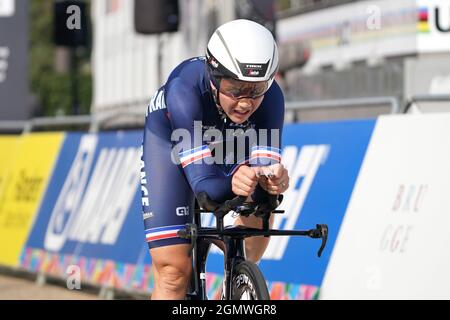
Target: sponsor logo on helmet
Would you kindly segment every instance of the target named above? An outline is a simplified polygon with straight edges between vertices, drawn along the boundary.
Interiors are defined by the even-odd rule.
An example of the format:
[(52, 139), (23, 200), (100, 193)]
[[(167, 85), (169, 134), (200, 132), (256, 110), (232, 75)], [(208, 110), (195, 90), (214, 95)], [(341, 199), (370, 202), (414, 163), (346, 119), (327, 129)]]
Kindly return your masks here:
[(246, 68), (253, 69), (262, 69), (263, 66), (259, 64), (248, 64), (247, 63)]
[(266, 73), (269, 65), (270, 59), (268, 62), (264, 64), (246, 63), (242, 63), (238, 61), (237, 60), (240, 69), (243, 76), (250, 77), (263, 77)]
[(209, 59), (209, 63), (215, 68), (218, 68), (219, 64), (214, 58), (210, 57)]

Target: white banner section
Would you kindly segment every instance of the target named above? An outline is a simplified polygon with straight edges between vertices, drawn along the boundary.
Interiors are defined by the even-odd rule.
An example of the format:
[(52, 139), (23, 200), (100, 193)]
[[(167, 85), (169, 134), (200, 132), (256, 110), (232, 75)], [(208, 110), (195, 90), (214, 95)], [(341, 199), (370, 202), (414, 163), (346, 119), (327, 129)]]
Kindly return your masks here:
[(320, 299), (450, 299), (450, 115), (445, 113), (431, 115), (405, 115), (380, 117), (377, 123), (351, 199), (322, 285)]

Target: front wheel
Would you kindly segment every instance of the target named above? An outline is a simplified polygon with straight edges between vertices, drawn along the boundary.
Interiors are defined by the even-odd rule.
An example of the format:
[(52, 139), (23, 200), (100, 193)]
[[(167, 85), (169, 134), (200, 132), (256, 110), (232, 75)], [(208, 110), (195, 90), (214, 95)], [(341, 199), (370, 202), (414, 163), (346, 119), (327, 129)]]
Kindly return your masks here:
[(257, 265), (249, 261), (241, 261), (234, 266), (231, 284), (232, 288), (231, 295), (231, 300), (270, 300), (270, 296), (268, 290), (265, 280), (262, 274)]

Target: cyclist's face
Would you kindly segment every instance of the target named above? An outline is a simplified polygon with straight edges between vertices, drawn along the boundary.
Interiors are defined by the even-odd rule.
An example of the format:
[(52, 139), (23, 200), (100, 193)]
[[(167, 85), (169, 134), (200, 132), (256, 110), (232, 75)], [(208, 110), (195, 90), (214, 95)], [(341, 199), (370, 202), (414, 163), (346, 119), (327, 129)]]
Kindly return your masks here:
[(229, 118), (234, 122), (238, 124), (245, 122), (257, 109), (263, 101), (265, 90), (262, 89), (262, 83), (251, 83), (222, 78), (220, 86), (219, 97), (221, 106)]

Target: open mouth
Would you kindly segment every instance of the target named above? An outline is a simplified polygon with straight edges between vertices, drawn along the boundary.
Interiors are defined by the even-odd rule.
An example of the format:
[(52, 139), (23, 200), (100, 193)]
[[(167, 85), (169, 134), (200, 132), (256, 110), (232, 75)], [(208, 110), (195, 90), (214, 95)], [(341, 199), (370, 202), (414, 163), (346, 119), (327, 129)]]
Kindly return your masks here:
[(242, 111), (244, 110), (234, 110), (234, 113), (238, 115), (239, 116), (245, 116), (249, 114), (250, 112), (250, 110)]

